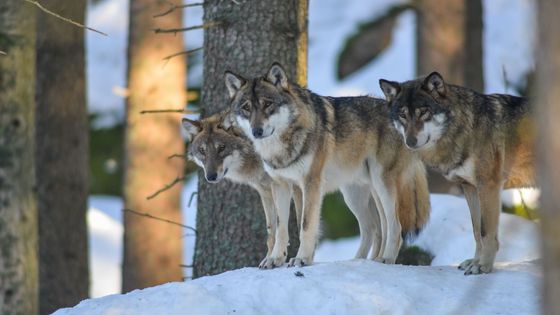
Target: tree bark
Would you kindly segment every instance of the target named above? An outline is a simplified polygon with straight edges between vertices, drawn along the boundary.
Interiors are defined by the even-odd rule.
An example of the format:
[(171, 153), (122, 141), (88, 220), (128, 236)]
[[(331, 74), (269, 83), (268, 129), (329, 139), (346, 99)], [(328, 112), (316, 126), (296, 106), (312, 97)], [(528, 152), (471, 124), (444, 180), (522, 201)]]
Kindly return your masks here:
[[(43, 13), (37, 15), (37, 33), (36, 146), (36, 161), (39, 227), (39, 305), (41, 314), (49, 314), (62, 307), (72, 306), (88, 297), (89, 283), (87, 228), (86, 221), (89, 172), (89, 149), (87, 111), (85, 87), (85, 65), (84, 30)], [(77, 21), (84, 22), (86, 0), (67, 1), (63, 0), (46, 0), (42, 2), (45, 6), (56, 9), (59, 14)]]
[[(166, 62), (162, 58), (184, 50), (182, 34), (154, 34), (154, 28), (177, 28), (182, 26), (182, 10), (177, 10), (163, 17), (154, 18), (153, 15), (166, 11), (169, 7), (169, 1), (137, 0), (130, 0), (130, 8), (128, 88), (129, 92), (126, 113), (124, 187), (123, 191), (125, 207), (181, 223), (180, 196), (183, 184), (179, 184), (150, 200), (147, 197), (176, 178), (183, 176), (185, 162), (180, 159), (166, 159), (173, 154), (180, 154), (184, 152), (184, 141), (181, 135), (180, 114), (140, 114), (140, 110), (167, 109), (171, 108), (180, 109), (186, 106), (186, 60), (183, 55), (175, 57)], [(182, 259), (182, 241), (183, 231), (178, 227), (125, 212), (124, 216), (125, 230), (124, 241), (123, 282), (122, 286), (124, 292), (139, 288), (143, 288), (172, 281), (181, 281), (183, 276), (181, 267)], [(171, 2), (177, 5), (182, 1), (176, 0)]]
[(35, 127), (35, 9), (24, 1), (16, 0), (0, 1), (0, 50), (7, 54), (0, 56), (0, 314), (12, 314), (33, 315), (38, 313), (37, 203), (35, 189), (35, 167), (34, 163)]
[[(207, 116), (226, 108), (228, 101), (223, 75), (227, 69), (248, 77), (264, 75), (270, 65), (275, 61), (282, 63), (292, 79), (302, 85), (306, 85), (307, 67), (307, 22), (308, 0), (290, 0), (242, 1), (238, 4), (230, 0), (210, 0), (204, 2), (204, 23), (216, 22), (218, 25), (205, 30), (204, 41), (204, 81), (202, 92), (203, 116)], [(197, 234), (193, 273), (194, 277), (220, 273), (224, 271), (247, 266), (256, 266), (266, 253), (266, 233), (264, 215), (258, 194), (248, 187), (225, 182), (216, 185), (207, 183), (199, 172)], [(297, 226), (291, 223), (290, 232), (297, 232)], [(293, 256), (295, 246), (289, 246)]]
[[(417, 25), (416, 43), (417, 47), (417, 65), (416, 72), (417, 76), (426, 75), (434, 71), (441, 73), (447, 82), (467, 86), (481, 92), (484, 90), (483, 69), (483, 56), (482, 35), (483, 27), (482, 0), (451, 0), (443, 2), (436, 0), (415, 0), (414, 5), (416, 9)], [(430, 192), (457, 194), (461, 192), (460, 187), (447, 181), (443, 176), (436, 172), (428, 171)]]
[(560, 314), (560, 262), (560, 232), (558, 228), (560, 224), (560, 173), (558, 169), (558, 158), (560, 154), (560, 126), (556, 120), (560, 115), (560, 64), (560, 38), (557, 33), (560, 28), (560, 21), (558, 17), (560, 13), (560, 0), (538, 0), (538, 24), (539, 30), (538, 39), (536, 83), (536, 89), (533, 93), (536, 97), (537, 127), (538, 178), (541, 189), (541, 228), (543, 263), (544, 267), (543, 286), (543, 314)]

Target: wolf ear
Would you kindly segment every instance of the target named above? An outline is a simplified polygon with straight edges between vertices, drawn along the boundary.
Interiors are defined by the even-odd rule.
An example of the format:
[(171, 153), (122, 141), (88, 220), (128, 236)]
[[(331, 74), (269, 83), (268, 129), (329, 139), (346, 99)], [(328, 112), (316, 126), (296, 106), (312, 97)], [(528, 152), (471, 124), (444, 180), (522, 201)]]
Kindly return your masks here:
[(186, 130), (187, 134), (187, 139), (190, 143), (191, 142), (196, 134), (197, 134), (202, 130), (201, 125), (199, 121), (191, 120), (183, 117), (182, 121), (182, 125), (185, 130)]
[(425, 78), (422, 85), (423, 89), (431, 93), (436, 92), (439, 96), (443, 96), (446, 94), (446, 90), (445, 83), (442, 76), (437, 72), (434, 71)]
[(385, 96), (387, 101), (389, 102), (394, 99), (401, 89), (400, 84), (397, 82), (380, 79), (379, 81), (380, 87), (383, 92)]
[(241, 88), (246, 82), (246, 80), (240, 76), (229, 71), (226, 71), (224, 77), (225, 79), (225, 83), (229, 93), (230, 98), (233, 98), (235, 95)]
[(274, 62), (271, 66), (267, 74), (267, 80), (271, 83), (284, 89), (288, 89), (288, 79), (285, 71), (282, 66), (278, 63)]

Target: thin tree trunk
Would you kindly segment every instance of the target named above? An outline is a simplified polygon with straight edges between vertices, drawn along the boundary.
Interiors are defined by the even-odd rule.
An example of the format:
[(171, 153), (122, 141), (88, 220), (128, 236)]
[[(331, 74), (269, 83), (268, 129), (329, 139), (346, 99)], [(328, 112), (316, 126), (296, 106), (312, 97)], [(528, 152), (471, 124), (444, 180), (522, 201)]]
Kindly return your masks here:
[[(89, 148), (85, 82), (84, 30), (44, 14), (38, 14), (37, 19), (37, 63), (36, 160), (39, 226), (39, 262), (40, 314), (49, 314), (62, 307), (72, 306), (89, 296), (89, 279), (87, 229), (86, 220), (89, 172)], [(61, 15), (83, 23), (86, 4), (85, 0), (66, 1), (62, 0), (46, 0), (42, 2), (45, 6), (56, 9)]]
[(22, 0), (2, 0), (0, 4), (0, 50), (7, 54), (0, 56), (0, 314), (12, 314), (33, 315), (38, 313), (37, 203), (35, 189), (34, 147), (35, 138), (35, 9)]
[[(443, 2), (439, 0), (414, 0), (417, 16), (417, 34), (416, 38), (417, 50), (417, 65), (416, 72), (417, 76), (426, 75), (434, 71), (440, 72), (448, 82), (460, 85), (464, 85), (479, 91), (483, 92), (484, 86), (483, 74), (482, 41), (483, 21), (481, 0), (451, 0)], [(430, 192), (458, 194), (462, 191), (459, 186), (449, 182), (437, 172), (428, 171)]]
[(560, 314), (560, 232), (558, 228), (560, 224), (560, 193), (558, 187), (560, 187), (560, 173), (558, 169), (558, 157), (560, 157), (560, 126), (557, 121), (560, 116), (560, 38), (557, 33), (560, 28), (560, 0), (539, 0), (538, 5), (538, 24), (539, 28), (537, 58), (536, 87), (534, 94), (536, 98), (538, 146), (538, 165), (539, 185), (541, 189), (541, 227), (543, 263), (544, 267), (543, 286), (544, 294), (542, 314)]
[[(147, 197), (179, 176), (183, 176), (185, 162), (180, 159), (166, 159), (170, 155), (184, 153), (184, 141), (181, 136), (180, 115), (163, 113), (157, 114), (140, 114), (141, 110), (184, 108), (186, 104), (186, 61), (184, 56), (177, 56), (166, 62), (162, 59), (167, 56), (184, 50), (182, 34), (154, 34), (154, 28), (177, 28), (182, 26), (182, 10), (177, 10), (163, 17), (154, 18), (153, 15), (166, 11), (169, 7), (169, 1), (130, 0), (130, 8), (128, 89), (129, 93), (126, 114), (125, 149), (126, 157), (123, 194), (125, 202), (125, 207), (175, 221), (181, 223), (180, 195), (183, 186), (179, 184), (150, 200)], [(172, 281), (182, 281), (182, 241), (183, 231), (178, 227), (132, 214), (127, 212), (124, 216), (125, 227), (123, 273), (123, 292), (139, 288), (143, 288)], [(171, 1), (178, 5), (181, 1)]]
[[(289, 72), (289, 76), (302, 85), (306, 85), (307, 51), (307, 22), (308, 0), (294, 0), (240, 1), (239, 4), (230, 0), (210, 0), (204, 2), (204, 23), (216, 22), (217, 26), (205, 30), (204, 53), (204, 83), (202, 91), (203, 117), (224, 109), (228, 104), (223, 75), (227, 69), (248, 76), (264, 75), (270, 65), (275, 61), (282, 63)], [(256, 266), (266, 253), (266, 233), (264, 215), (258, 194), (248, 187), (225, 182), (215, 185), (206, 183), (203, 176), (199, 176), (197, 227), (197, 234), (193, 275), (197, 277), (221, 272), (246, 266)], [(290, 232), (296, 232), (298, 227), (291, 223)], [(292, 238), (290, 249), (293, 255), (295, 246)]]

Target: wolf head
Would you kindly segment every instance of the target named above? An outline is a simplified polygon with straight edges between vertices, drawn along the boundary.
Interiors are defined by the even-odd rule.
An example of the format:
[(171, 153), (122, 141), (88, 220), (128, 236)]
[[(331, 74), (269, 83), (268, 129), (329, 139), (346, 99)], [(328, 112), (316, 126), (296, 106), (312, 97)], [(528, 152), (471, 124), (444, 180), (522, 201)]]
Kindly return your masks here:
[(242, 164), (241, 155), (243, 148), (243, 141), (248, 141), (242, 139), (227, 122), (227, 117), (222, 114), (217, 114), (199, 121), (183, 118), (182, 124), (187, 133), (187, 138), (190, 143), (187, 154), (188, 158), (204, 169), (206, 180), (211, 183), (216, 183), (222, 180), (229, 171), (237, 168)]
[(433, 72), (425, 78), (401, 83), (381, 79), (379, 82), (382, 90), (385, 95), (390, 107), (390, 115), (394, 125), (403, 137), (406, 145), (411, 149), (417, 149), (428, 148), (434, 145), (441, 137), (447, 126), (449, 110), (443, 101), (446, 99), (447, 87), (442, 77), (439, 73)]
[(265, 77), (248, 80), (241, 76), (228, 71), (225, 74), (225, 81), (230, 97), (231, 109), (235, 116), (238, 124), (248, 137), (254, 140), (258, 140), (266, 138), (276, 133), (276, 135), (281, 134), (284, 129), (288, 128), (292, 119), (294, 99), (292, 95), (289, 91), (289, 83), (285, 71), (279, 63), (273, 63)]

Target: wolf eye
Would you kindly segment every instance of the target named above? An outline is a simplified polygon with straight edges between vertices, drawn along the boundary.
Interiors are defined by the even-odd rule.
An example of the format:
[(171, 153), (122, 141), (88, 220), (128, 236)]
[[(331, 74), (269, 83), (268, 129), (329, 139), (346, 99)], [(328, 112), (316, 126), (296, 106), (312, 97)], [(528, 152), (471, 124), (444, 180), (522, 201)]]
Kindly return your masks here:
[(246, 102), (242, 105), (241, 109), (244, 111), (248, 112), (250, 111), (250, 107), (248, 102)]
[(272, 106), (273, 102), (269, 101), (264, 101), (263, 104), (263, 108), (265, 109), (271, 106)]
[(399, 113), (399, 117), (403, 119), (406, 119), (406, 114), (404, 111)]
[(203, 147), (199, 147), (199, 149), (198, 150), (200, 154), (205, 155), (205, 151)]
[(222, 144), (218, 146), (218, 153), (220, 153), (224, 151), (225, 147), (226, 146)]

